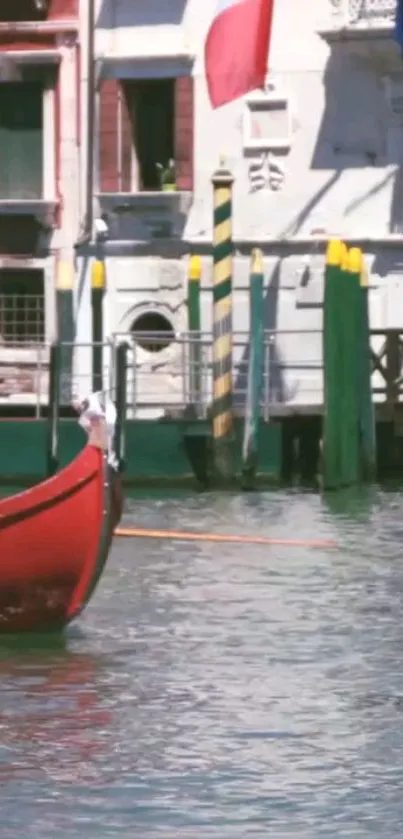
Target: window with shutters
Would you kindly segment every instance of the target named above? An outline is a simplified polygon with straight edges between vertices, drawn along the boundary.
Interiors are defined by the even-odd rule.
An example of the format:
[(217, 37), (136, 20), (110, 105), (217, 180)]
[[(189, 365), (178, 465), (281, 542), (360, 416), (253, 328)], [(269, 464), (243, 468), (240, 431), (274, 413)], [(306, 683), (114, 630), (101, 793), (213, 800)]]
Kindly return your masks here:
[(0, 199), (27, 200), (42, 199), (43, 195), (43, 84), (34, 82), (30, 83), (14, 82), (0, 84)]
[(101, 86), (99, 138), (100, 156), (100, 193), (131, 193), (175, 190), (188, 191), (193, 190), (193, 80), (189, 75), (177, 78), (142, 79), (126, 81), (105, 80)]

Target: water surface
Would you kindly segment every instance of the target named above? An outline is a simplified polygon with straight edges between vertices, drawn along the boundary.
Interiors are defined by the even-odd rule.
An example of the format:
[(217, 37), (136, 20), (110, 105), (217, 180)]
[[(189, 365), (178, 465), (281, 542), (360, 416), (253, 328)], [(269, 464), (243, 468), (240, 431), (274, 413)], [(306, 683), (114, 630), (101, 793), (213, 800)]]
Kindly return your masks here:
[(98, 592), (82, 620), (70, 629), (64, 642), (37, 642), (30, 650), (13, 641), (0, 644), (0, 806), (2, 839), (102, 839), (107, 837), (183, 839), (252, 837), (280, 839), (399, 838), (403, 833), (403, 503), (398, 492), (373, 491), (332, 497), (330, 505), (315, 495), (283, 492), (241, 496), (204, 495), (130, 499), (125, 522), (142, 526), (278, 536), (336, 539), (340, 550), (327, 552), (298, 548), (124, 540), (117, 541)]

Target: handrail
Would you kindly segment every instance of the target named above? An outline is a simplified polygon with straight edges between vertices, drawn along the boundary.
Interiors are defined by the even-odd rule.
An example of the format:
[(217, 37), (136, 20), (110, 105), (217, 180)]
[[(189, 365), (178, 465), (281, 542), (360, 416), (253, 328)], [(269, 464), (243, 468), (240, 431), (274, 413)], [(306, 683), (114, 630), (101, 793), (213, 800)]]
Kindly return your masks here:
[[(128, 380), (127, 384), (128, 416), (161, 416), (166, 412), (181, 414), (192, 401), (192, 388), (196, 371), (200, 386), (200, 396), (196, 405), (196, 415), (202, 419), (210, 414), (212, 393), (212, 334), (209, 330), (197, 334), (181, 330), (161, 351), (147, 352), (129, 334), (116, 332), (104, 341), (103, 388), (113, 396), (115, 389), (114, 357), (117, 346), (123, 342), (128, 344)], [(265, 329), (263, 333), (263, 372), (260, 404), (262, 416), (268, 419), (273, 408), (278, 410), (281, 405), (293, 405), (297, 411), (314, 406), (320, 411), (323, 399), (323, 371), (320, 329)], [(36, 416), (40, 417), (48, 400), (50, 346), (47, 342), (35, 345), (30, 342), (22, 342), (17, 345), (0, 344), (0, 404), (33, 404)], [(403, 326), (401, 330), (371, 329), (371, 354), (373, 361), (372, 391), (374, 399), (391, 404), (403, 402), (402, 362), (403, 358)], [(243, 414), (247, 387), (248, 332), (239, 330), (233, 333), (233, 400), (235, 413)], [(62, 342), (61, 347), (70, 348), (73, 360), (69, 393), (88, 392), (92, 385), (92, 342)], [(161, 333), (142, 333), (142, 338), (156, 340)], [(193, 343), (198, 342), (199, 353), (190, 352)]]

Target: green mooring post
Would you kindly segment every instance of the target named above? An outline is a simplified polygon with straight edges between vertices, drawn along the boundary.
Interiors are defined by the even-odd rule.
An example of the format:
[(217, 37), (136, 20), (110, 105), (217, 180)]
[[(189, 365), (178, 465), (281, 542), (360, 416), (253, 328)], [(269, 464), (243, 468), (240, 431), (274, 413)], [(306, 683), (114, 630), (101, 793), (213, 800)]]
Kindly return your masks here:
[(370, 481), (374, 480), (376, 476), (377, 460), (375, 414), (372, 393), (372, 367), (370, 341), (370, 331), (368, 289), (368, 276), (362, 251), (358, 248), (352, 248), (349, 253), (349, 260), (350, 270), (354, 277), (358, 292), (358, 323), (357, 327), (358, 381), (357, 385), (359, 418), (360, 475), (363, 480)]
[(115, 401), (117, 414), (117, 418), (115, 430), (114, 447), (115, 452), (119, 465), (119, 471), (123, 473), (125, 466), (126, 423), (127, 417), (127, 366), (128, 344), (125, 341), (117, 346), (115, 354)]
[(234, 476), (233, 449), (232, 360), (232, 195), (233, 176), (221, 160), (220, 168), (212, 176), (214, 206), (213, 229), (213, 447), (215, 480), (226, 483), (233, 481)]
[(351, 486), (359, 482), (360, 474), (359, 398), (358, 390), (359, 384), (359, 278), (355, 270), (355, 259), (348, 251), (343, 258), (340, 291), (342, 303), (340, 355), (339, 368), (340, 372), (341, 388), (339, 409), (341, 442), (340, 447), (340, 486)]
[(194, 408), (197, 416), (200, 414), (202, 398), (201, 389), (201, 323), (200, 300), (200, 288), (202, 268), (201, 257), (194, 255), (190, 257), (188, 269), (188, 295), (187, 299), (188, 307), (188, 326), (190, 333), (189, 362), (190, 394), (190, 403)]
[(324, 489), (333, 489), (340, 486), (340, 403), (341, 396), (339, 363), (340, 359), (341, 317), (341, 307), (342, 303), (341, 292), (341, 265), (346, 249), (342, 242), (338, 240), (331, 240), (327, 246), (324, 283), (323, 324), (323, 368), (324, 408), (322, 446), (322, 476)]
[(91, 297), (92, 319), (92, 385), (93, 391), (101, 391), (103, 387), (103, 305), (105, 286), (105, 265), (103, 260), (94, 260), (91, 267)]
[(74, 323), (74, 306), (73, 302), (74, 270), (72, 262), (66, 261), (60, 261), (58, 265), (56, 283), (57, 332), (58, 339), (60, 343), (60, 400), (63, 405), (71, 405), (72, 397), (73, 365)]
[(249, 357), (247, 376), (247, 388), (242, 456), (242, 480), (244, 489), (252, 489), (255, 481), (258, 464), (258, 441), (260, 417), (260, 407), (262, 388), (263, 366), (263, 342), (264, 338), (263, 321), (263, 287), (264, 281), (262, 252), (256, 248), (252, 255), (250, 281)]
[(49, 374), (48, 414), (47, 427), (47, 476), (49, 477), (57, 472), (59, 465), (59, 419), (60, 397), (61, 373), (61, 347), (59, 342), (52, 342), (50, 350)]

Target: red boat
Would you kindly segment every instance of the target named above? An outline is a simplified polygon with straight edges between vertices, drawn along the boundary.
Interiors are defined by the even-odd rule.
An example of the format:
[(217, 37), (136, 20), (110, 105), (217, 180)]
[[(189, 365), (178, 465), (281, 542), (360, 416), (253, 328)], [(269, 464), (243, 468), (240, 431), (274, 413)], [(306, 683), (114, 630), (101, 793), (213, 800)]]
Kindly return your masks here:
[(121, 518), (122, 504), (121, 480), (117, 471), (108, 463), (108, 455), (102, 442), (105, 436), (97, 432), (89, 434), (89, 442), (75, 460), (53, 477), (26, 491), (0, 500), (0, 633), (8, 632), (60, 630), (81, 613), (93, 592), (105, 565), (115, 528)]

